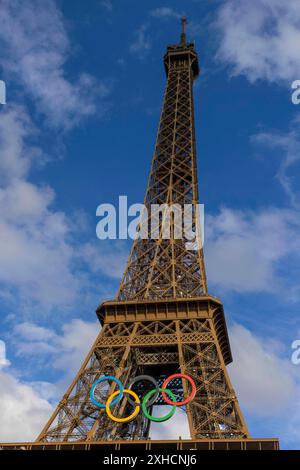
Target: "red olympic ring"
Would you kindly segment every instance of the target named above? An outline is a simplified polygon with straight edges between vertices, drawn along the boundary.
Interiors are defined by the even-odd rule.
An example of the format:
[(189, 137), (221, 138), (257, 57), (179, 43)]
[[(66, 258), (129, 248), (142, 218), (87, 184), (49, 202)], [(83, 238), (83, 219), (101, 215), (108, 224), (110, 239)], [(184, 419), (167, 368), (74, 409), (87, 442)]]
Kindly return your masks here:
[(169, 398), (167, 396), (165, 392), (161, 392), (164, 399), (168, 404), (172, 405), (181, 406), (186, 404), (189, 402), (195, 397), (196, 393), (196, 385), (193, 379), (189, 376), (186, 374), (178, 373), (170, 376), (163, 382), (162, 387), (162, 388), (166, 388), (168, 383), (173, 379), (176, 378), (180, 377), (184, 378), (189, 381), (192, 387), (192, 390), (190, 394), (184, 401), (180, 402), (174, 402)]

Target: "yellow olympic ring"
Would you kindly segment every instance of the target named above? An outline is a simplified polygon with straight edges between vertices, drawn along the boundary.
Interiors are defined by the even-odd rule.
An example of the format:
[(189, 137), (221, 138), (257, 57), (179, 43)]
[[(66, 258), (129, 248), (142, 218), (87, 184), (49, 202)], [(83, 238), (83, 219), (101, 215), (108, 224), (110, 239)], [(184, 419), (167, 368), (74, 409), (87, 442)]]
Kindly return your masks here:
[(123, 393), (127, 393), (132, 396), (135, 400), (137, 404), (137, 405), (133, 413), (127, 417), (123, 418), (118, 418), (112, 415), (111, 411), (110, 410), (110, 404), (114, 397), (116, 397), (120, 392), (121, 391), (116, 391), (110, 395), (109, 399), (107, 400), (105, 408), (106, 408), (106, 412), (110, 419), (116, 422), (122, 423), (123, 422), (127, 422), (135, 418), (138, 413), (139, 413), (140, 409), (140, 400), (137, 394), (131, 390), (127, 389), (123, 389)]

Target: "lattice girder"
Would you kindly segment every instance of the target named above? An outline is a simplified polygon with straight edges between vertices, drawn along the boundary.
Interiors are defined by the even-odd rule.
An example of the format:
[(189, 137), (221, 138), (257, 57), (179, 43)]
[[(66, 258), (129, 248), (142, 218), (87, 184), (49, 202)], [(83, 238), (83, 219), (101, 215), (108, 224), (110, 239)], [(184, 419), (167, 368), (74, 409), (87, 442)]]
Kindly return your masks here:
[[(160, 299), (164, 298), (193, 297), (207, 293), (206, 278), (202, 248), (192, 251), (186, 246), (190, 241), (184, 231), (183, 222), (176, 223), (171, 218), (170, 225), (170, 239), (163, 239), (163, 223), (160, 217), (158, 231), (159, 235), (158, 239), (151, 239), (154, 215), (151, 208), (153, 204), (166, 204), (170, 207), (176, 204), (183, 209), (185, 204), (192, 204), (192, 231), (197, 234), (194, 240), (201, 246), (199, 219), (196, 207), (198, 199), (193, 100), (194, 63), (195, 57), (189, 54), (185, 60), (176, 62), (173, 58), (168, 67), (168, 77), (155, 148), (145, 199), (145, 205), (148, 211), (147, 227), (150, 239), (135, 239), (117, 296), (118, 300), (143, 299)], [(182, 239), (175, 239), (174, 235), (179, 226), (182, 232)]]
[[(139, 440), (147, 438), (149, 433), (149, 421), (142, 416), (128, 424), (117, 424), (109, 420), (105, 412), (94, 406), (90, 399), (89, 394), (92, 383), (102, 375), (113, 375), (119, 378), (126, 387), (130, 379), (137, 375), (148, 373), (156, 378), (160, 384), (174, 370), (189, 374), (195, 381), (197, 389), (196, 397), (186, 408), (192, 438), (241, 438), (249, 436), (239, 408), (237, 400), (230, 382), (214, 324), (215, 312), (211, 304), (204, 302), (201, 308), (202, 314), (189, 318), (179, 318), (178, 312), (181, 306), (173, 302), (173, 313), (169, 310), (167, 319), (104, 322), (103, 327), (93, 347), (74, 381), (38, 439), (44, 441), (102, 440), (131, 439)], [(125, 397), (120, 405), (113, 410), (120, 417), (128, 414), (130, 409)], [(172, 385), (172, 390), (177, 397), (184, 397), (186, 392), (180, 383)], [(120, 302), (116, 304), (125, 311), (130, 305)], [(108, 391), (105, 390), (99, 399), (105, 402)], [(109, 394), (115, 390), (116, 384), (110, 383)], [(163, 400), (159, 399), (158, 405), (163, 404)]]

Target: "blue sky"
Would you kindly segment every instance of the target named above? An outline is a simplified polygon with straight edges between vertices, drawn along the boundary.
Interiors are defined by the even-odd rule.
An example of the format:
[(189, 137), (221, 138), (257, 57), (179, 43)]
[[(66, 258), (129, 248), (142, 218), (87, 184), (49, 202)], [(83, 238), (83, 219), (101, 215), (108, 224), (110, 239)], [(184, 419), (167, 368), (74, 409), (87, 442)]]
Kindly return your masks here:
[(205, 253), (210, 293), (223, 299), (235, 359), (229, 371), (252, 436), (279, 436), (284, 448), (300, 448), (299, 423), (300, 366), (291, 364), (291, 342), (300, 337), (299, 315), (300, 299), (299, 237), (300, 107), (291, 102), (291, 83), (300, 78), (300, 6), (298, 1), (255, 0), (251, 2), (194, 0), (184, 1), (163, 1), (55, 0), (2, 0), (0, 8), (0, 78), (7, 83), (7, 104), (0, 107), (0, 339), (5, 342), (7, 363), (0, 366), (0, 440), (33, 439), (75, 373), (99, 329), (94, 312), (100, 302), (114, 296), (130, 250), (130, 242), (96, 240), (96, 207), (102, 202), (117, 203), (119, 195), (127, 195), (129, 203), (142, 202), (150, 166), (165, 81), (162, 57), (168, 44), (177, 42), (180, 30), (179, 19), (183, 13), (188, 16), (188, 37), (195, 41), (201, 65), (201, 75), (195, 84), (195, 103), (200, 201), (205, 204)]

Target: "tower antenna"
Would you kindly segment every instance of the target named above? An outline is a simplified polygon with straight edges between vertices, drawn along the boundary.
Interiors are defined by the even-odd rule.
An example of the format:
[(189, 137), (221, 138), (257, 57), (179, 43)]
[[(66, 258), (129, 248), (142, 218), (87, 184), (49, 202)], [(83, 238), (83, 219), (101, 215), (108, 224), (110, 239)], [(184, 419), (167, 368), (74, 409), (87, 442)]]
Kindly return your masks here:
[(182, 26), (181, 39), (181, 44), (182, 46), (186, 46), (186, 26), (187, 20), (185, 16), (184, 15), (181, 19)]

